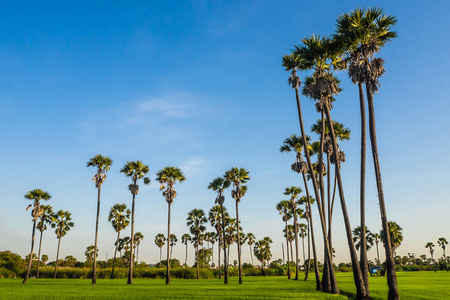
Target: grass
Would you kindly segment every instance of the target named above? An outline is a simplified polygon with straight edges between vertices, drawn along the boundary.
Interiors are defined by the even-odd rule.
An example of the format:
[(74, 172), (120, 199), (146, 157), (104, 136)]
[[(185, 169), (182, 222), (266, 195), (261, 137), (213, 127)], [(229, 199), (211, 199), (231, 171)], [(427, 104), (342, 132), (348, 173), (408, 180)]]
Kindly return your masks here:
[[(97, 285), (91, 285), (91, 280), (85, 279), (31, 279), (23, 286), (20, 279), (0, 279), (0, 299), (150, 299), (272, 299), (292, 298), (303, 299), (341, 299), (354, 298), (354, 287), (352, 273), (336, 273), (341, 295), (330, 295), (315, 291), (315, 284), (311, 275), (309, 282), (288, 280), (284, 277), (244, 277), (244, 285), (239, 285), (236, 278), (230, 278), (229, 285), (224, 285), (222, 280), (215, 279), (203, 280), (172, 280), (170, 286), (166, 286), (164, 279), (133, 279), (133, 285), (126, 285), (126, 279), (117, 279), (113, 280), (103, 279), (97, 280)], [(450, 279), (450, 273), (444, 272), (397, 272), (400, 295), (402, 299), (450, 299), (450, 289), (448, 289), (448, 283)], [(386, 277), (371, 277), (370, 281), (371, 295), (374, 299), (387, 299)]]

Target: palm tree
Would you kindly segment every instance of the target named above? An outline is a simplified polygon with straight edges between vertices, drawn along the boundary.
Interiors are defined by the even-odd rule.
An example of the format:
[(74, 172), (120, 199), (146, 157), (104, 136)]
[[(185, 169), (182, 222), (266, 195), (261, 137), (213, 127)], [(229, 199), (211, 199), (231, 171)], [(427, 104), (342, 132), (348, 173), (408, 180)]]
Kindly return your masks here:
[(118, 250), (120, 236), (120, 232), (128, 226), (130, 222), (130, 218), (131, 210), (127, 209), (126, 204), (116, 204), (111, 207), (109, 215), (108, 220), (112, 225), (114, 229), (117, 233), (117, 240), (116, 240), (112, 270), (110, 279), (114, 279), (114, 272), (116, 259), (116, 255)]
[(34, 201), (33, 203), (27, 206), (26, 210), (33, 206), (31, 213), (33, 220), (32, 236), (31, 245), (30, 258), (28, 264), (27, 272), (25, 277), (22, 283), (26, 283), (29, 276), (31, 270), (33, 249), (34, 247), (34, 241), (35, 235), (36, 223), (39, 217), (44, 213), (44, 209), (41, 207), (40, 202), (42, 200), (50, 200), (52, 196), (48, 193), (40, 189), (35, 189), (28, 192), (25, 196), (25, 198)]
[[(303, 261), (306, 262), (305, 251), (305, 247), (304, 238), (308, 236), (307, 232), (308, 230), (308, 226), (306, 224), (302, 223), (300, 223), (299, 226), (299, 236), (302, 240), (303, 256)], [(306, 267), (306, 263), (305, 266)], [(306, 268), (305, 269), (306, 272)]]
[(263, 238), (265, 239), (256, 241), (254, 249), (254, 253), (256, 258), (261, 262), (261, 268), (263, 276), (265, 276), (265, 272), (264, 267), (265, 263), (269, 261), (271, 259), (272, 255), (271, 251), (270, 250), (270, 243), (272, 243), (272, 241), (269, 237), (265, 237)]
[[(358, 226), (354, 228), (353, 233), (353, 241), (355, 242), (355, 246), (358, 251), (363, 244), (363, 243), (361, 240), (361, 234), (360, 236), (361, 228), (362, 227)], [(367, 251), (371, 249), (371, 248), (374, 244), (374, 235), (366, 226), (365, 230), (366, 234), (365, 242), (367, 250)]]
[(178, 241), (178, 240), (175, 234), (171, 234), (170, 237), (170, 244), (169, 242), (171, 250), (170, 253), (170, 257), (169, 261), (173, 260), (172, 259), (172, 254), (173, 246), (175, 246)]
[(448, 271), (448, 266), (445, 252), (446, 244), (447, 246), (448, 242), (444, 237), (440, 237), (437, 242), (439, 246), (443, 249), (443, 252), (444, 260), (446, 264), (446, 270), (448, 273), (449, 269)]
[[(303, 39), (303, 46), (297, 47), (296, 54), (306, 59), (300, 66), (303, 69), (314, 69), (313, 75), (306, 78), (306, 83), (302, 92), (309, 97), (316, 100), (316, 109), (322, 113), (322, 121), (325, 113), (329, 129), (334, 127), (330, 112), (332, 105), (333, 96), (337, 95), (340, 91), (339, 80), (330, 72), (331, 68), (338, 69), (342, 68), (341, 51), (335, 47), (334, 43), (331, 39), (317, 37), (313, 36)], [(339, 151), (334, 130), (330, 130), (330, 135), (333, 151), (334, 160), (336, 165), (335, 170), (337, 177), (340, 200), (352, 264), (354, 279), (357, 291), (357, 298), (363, 298), (370, 297), (366, 288), (364, 278), (359, 265), (352, 237), (352, 231), (347, 211), (340, 169)], [(330, 273), (331, 285), (335, 287), (332, 292), (337, 288), (332, 262), (331, 250), (326, 252), (328, 267), (327, 269)], [(322, 133), (321, 144), (323, 149), (323, 135)], [(330, 246), (327, 240), (326, 245)], [(325, 128), (324, 123), (321, 128)]]
[(256, 239), (253, 233), (247, 233), (247, 244), (248, 244), (250, 248), (250, 252), (251, 256), (252, 265), (254, 264), (253, 261), (253, 255), (252, 246), (255, 242), (255, 238)]
[[(97, 251), (94, 251), (94, 249), (96, 249), (94, 245), (89, 245), (91, 246), (86, 247), (85, 255), (86, 259), (86, 262), (90, 262), (89, 263), (94, 261), (94, 255), (98, 255), (98, 248)], [(96, 252), (96, 254), (93, 253)]]
[(133, 247), (135, 250), (134, 249), (136, 259), (136, 263), (139, 263), (138, 258), (139, 248), (141, 240), (145, 239), (144, 238), (144, 235), (140, 232), (136, 232), (134, 235), (134, 242)]
[(404, 230), (397, 223), (393, 221), (389, 221), (388, 224), (389, 234), (389, 238), (386, 237), (383, 230), (380, 231), (380, 235), (383, 242), (384, 243), (387, 239), (391, 243), (390, 247), (392, 250), (394, 254), (396, 250), (400, 245), (403, 240), (402, 230)]
[[(171, 209), (171, 205), (177, 195), (177, 193), (174, 188), (174, 184), (185, 181), (185, 177), (183, 173), (179, 168), (175, 167), (166, 167), (156, 173), (157, 178), (156, 179), (161, 185), (159, 190), (163, 191), (162, 194), (168, 204), (168, 230), (167, 237), (170, 237), (170, 225)], [(168, 243), (167, 252), (167, 258), (168, 262), (167, 265), (167, 269), (166, 284), (170, 284), (170, 265), (169, 261), (170, 247), (170, 243)]]
[[(432, 249), (436, 246), (431, 242), (428, 242), (425, 246), (425, 248), (429, 248), (430, 253), (431, 257), (431, 265), (433, 262), (433, 257), (434, 249)], [(434, 267), (434, 272), (436, 272), (436, 270)]]
[[(87, 164), (87, 167), (93, 167), (97, 168), (97, 173), (93, 176), (92, 180), (95, 182), (95, 186), (98, 190), (97, 214), (96, 220), (95, 239), (95, 248), (97, 248), (98, 234), (98, 228), (100, 209), (100, 201), (101, 187), (106, 178), (106, 174), (109, 170), (112, 164), (112, 160), (108, 157), (99, 154), (92, 158), (91, 158)], [(92, 284), (96, 284), (97, 274), (96, 262), (97, 260), (97, 253), (94, 253), (93, 272), (92, 280)]]
[[(292, 215), (291, 203), (287, 200), (281, 200), (276, 206), (276, 208), (280, 215), (282, 215), (282, 219), (285, 223), (285, 230), (287, 231), (288, 224), (287, 222), (291, 219)], [(286, 235), (285, 234), (286, 238), (287, 262), (287, 266), (288, 270), (287, 271), (288, 279), (291, 279), (290, 264), (289, 253), (288, 240), (288, 236)]]
[(160, 261), (159, 266), (162, 267), (161, 263), (162, 259), (161, 261), (162, 252), (162, 248), (167, 240), (164, 234), (160, 233), (155, 236), (155, 241), (154, 241), (156, 245), (160, 248)]
[[(221, 251), (220, 251), (222, 243), (223, 243), (223, 238), (222, 231), (223, 233), (222, 222), (222, 208), (223, 208), (224, 212), (224, 215), (227, 219), (229, 216), (227, 212), (226, 213), (226, 208), (224, 208), (220, 205), (215, 205), (210, 209), (209, 214), (209, 219), (211, 226), (215, 228), (217, 233), (217, 237), (219, 246), (218, 265), (219, 275), (219, 279), (221, 279), (221, 273), (220, 262), (221, 260), (220, 255)], [(220, 179), (223, 183), (224, 179), (219, 177), (218, 179)]]
[[(139, 191), (139, 187), (137, 183), (139, 179), (143, 179), (144, 184), (150, 184), (150, 179), (144, 176), (150, 171), (148, 166), (143, 164), (141, 161), (137, 160), (138, 161), (128, 161), (120, 171), (122, 173), (127, 177), (131, 177), (132, 183), (128, 187), (132, 195), (132, 205), (131, 228), (131, 245), (134, 245), (134, 226), (135, 204), (135, 198)], [(134, 261), (131, 249), (130, 258), (128, 278), (127, 284), (132, 284), (133, 274), (133, 261)]]
[(373, 238), (376, 244), (377, 251), (377, 255), (378, 267), (380, 263), (379, 253), (379, 250), (378, 245), (381, 238), (381, 235), (377, 233), (373, 233)]
[(55, 214), (54, 215), (53, 214), (51, 227), (56, 228), (55, 232), (58, 239), (58, 243), (57, 254), (55, 263), (55, 267), (54, 278), (56, 278), (57, 273), (57, 269), (59, 254), (61, 238), (64, 237), (71, 228), (74, 227), (74, 223), (72, 222), (71, 213), (67, 211), (60, 210)]
[[(223, 205), (225, 198), (223, 194), (224, 190), (230, 186), (230, 182), (221, 177), (217, 177), (208, 185), (208, 189), (211, 189), (217, 193), (217, 196), (215, 200), (215, 204), (219, 204), (221, 211), (221, 219), (222, 227), (221, 229), (223, 237), (222, 241), (223, 245), (224, 255), (224, 284), (228, 284), (228, 271), (226, 247), (225, 226), (225, 210)], [(219, 264), (219, 275), (220, 273), (220, 262)], [(219, 244), (220, 246), (220, 239)]]
[[(249, 180), (250, 180), (249, 173), (246, 169), (234, 167), (229, 170), (225, 172), (224, 177), (225, 180), (231, 183), (233, 183), (232, 198), (236, 200), (236, 216), (237, 224), (240, 224), (239, 217), (238, 204), (241, 200), (241, 199), (245, 194), (247, 187), (243, 185)], [(238, 255), (239, 271), (239, 284), (242, 284), (242, 274), (241, 253), (241, 245), (239, 231), (239, 226), (237, 226)]]
[(296, 271), (295, 280), (298, 280), (298, 272), (299, 268), (298, 264), (299, 260), (298, 255), (298, 230), (297, 215), (298, 217), (297, 210), (297, 200), (299, 196), (302, 191), (299, 187), (292, 186), (290, 187), (286, 187), (285, 190), (284, 195), (289, 196), (291, 196), (290, 200), (290, 204), (292, 212), (292, 215), (294, 219), (294, 236), (295, 242), (296, 258), (295, 262), (296, 266)]
[(199, 263), (198, 247), (200, 243), (200, 234), (205, 231), (206, 227), (203, 224), (207, 222), (207, 219), (203, 210), (199, 209), (194, 209), (188, 213), (187, 222), (187, 226), (190, 226), (190, 232), (195, 236), (196, 240), (195, 244), (196, 252), (196, 259), (197, 275), (197, 279), (199, 279), (199, 267), (200, 261)]
[(37, 269), (36, 278), (39, 278), (39, 272), (40, 262), (41, 250), (43, 231), (47, 230), (47, 224), (51, 224), (52, 220), (51, 217), (53, 213), (52, 207), (49, 205), (40, 205), (41, 209), (43, 209), (42, 215), (40, 216), (40, 220), (36, 226), (40, 232), (40, 240), (39, 244)]
[[(383, 60), (374, 56), (384, 46), (392, 39), (396, 37), (396, 32), (392, 31), (392, 27), (397, 23), (396, 17), (384, 15), (382, 8), (371, 8), (369, 9), (357, 9), (350, 13), (346, 13), (340, 16), (337, 21), (337, 33), (336, 38), (347, 53), (349, 64), (349, 76), (354, 84), (358, 84), (359, 91), (361, 118), (361, 227), (365, 229), (364, 208), (365, 169), (366, 129), (366, 125), (363, 83), (365, 84), (369, 110), (369, 129), (375, 170), (383, 231), (388, 232), (388, 224), (385, 206), (376, 138), (375, 118), (373, 102), (373, 94), (378, 91), (379, 82), (378, 79), (383, 75), (384, 71)], [(399, 297), (396, 279), (395, 268), (395, 263), (393, 255), (394, 250), (389, 248), (391, 243), (389, 240), (383, 242), (385, 246), (387, 275), (389, 290), (388, 299), (398, 299)], [(364, 231), (362, 231), (360, 236), (364, 236)], [(390, 236), (385, 234), (386, 239)], [(365, 251), (363, 246), (361, 251)]]
[(191, 236), (187, 233), (185, 234), (183, 234), (181, 240), (183, 242), (181, 243), (186, 245), (186, 252), (185, 261), (185, 265), (187, 265), (187, 261), (188, 247), (188, 241), (189, 243), (192, 239)]

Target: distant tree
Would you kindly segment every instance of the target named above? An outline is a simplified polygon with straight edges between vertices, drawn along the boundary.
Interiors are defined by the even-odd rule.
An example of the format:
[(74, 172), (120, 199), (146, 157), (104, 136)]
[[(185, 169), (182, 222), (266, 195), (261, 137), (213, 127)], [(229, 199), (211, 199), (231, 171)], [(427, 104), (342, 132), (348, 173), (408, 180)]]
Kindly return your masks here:
[[(395, 253), (396, 250), (400, 245), (403, 240), (403, 237), (402, 232), (403, 228), (399, 226), (396, 222), (392, 221), (389, 221), (388, 224), (389, 230), (389, 234), (392, 251)], [(381, 238), (384, 244), (385, 239), (383, 230), (381, 230), (380, 233)]]
[(439, 246), (443, 249), (443, 255), (445, 263), (447, 273), (449, 271), (448, 267), (448, 263), (446, 257), (445, 250), (446, 246), (448, 243), (448, 242), (444, 237), (440, 237), (437, 242)]
[(116, 255), (118, 250), (119, 245), (120, 233), (123, 230), (129, 225), (131, 212), (126, 206), (126, 204), (116, 204), (111, 207), (109, 215), (108, 220), (112, 225), (114, 229), (117, 233), (117, 239), (115, 243), (115, 247), (113, 263), (111, 274), (111, 279), (115, 278), (114, 277), (114, 272), (116, 259)]
[(380, 264), (379, 251), (379, 247), (378, 249), (379, 242), (381, 239), (381, 235), (377, 233), (373, 233), (373, 238), (376, 245), (377, 251), (377, 263), (378, 267)]
[(155, 236), (155, 241), (154, 241), (158, 248), (159, 246), (160, 250), (160, 268), (161, 266), (161, 261), (162, 251), (162, 247), (164, 246), (167, 239), (166, 238), (163, 233), (160, 233)]
[(261, 269), (264, 277), (266, 274), (265, 275), (264, 265), (271, 259), (272, 255), (270, 248), (270, 243), (272, 243), (272, 240), (268, 237), (266, 237), (262, 240), (260, 240), (255, 243), (254, 252), (255, 256), (261, 263)]
[(140, 242), (144, 239), (144, 235), (140, 232), (136, 232), (134, 236), (134, 244), (133, 246), (134, 252), (136, 259), (136, 263), (138, 263), (138, 257)]
[(33, 204), (28, 205), (27, 210), (33, 206), (31, 213), (33, 219), (32, 238), (31, 244), (30, 259), (29, 259), (27, 272), (24, 279), (22, 283), (26, 283), (30, 273), (32, 261), (32, 257), (34, 245), (35, 231), (36, 227), (36, 223), (39, 217), (44, 213), (44, 209), (41, 208), (40, 201), (43, 200), (50, 200), (52, 196), (48, 193), (40, 189), (36, 189), (28, 192), (25, 196), (25, 198), (34, 201)]
[(255, 242), (255, 238), (256, 239), (253, 233), (249, 232), (251, 233), (247, 233), (247, 244), (248, 244), (250, 248), (250, 252), (251, 256), (252, 265), (254, 264), (253, 261), (253, 255), (252, 246)]
[(95, 247), (94, 245), (91, 245), (87, 247), (85, 252), (86, 262), (92, 263), (94, 261), (94, 257), (96, 256), (95, 252), (96, 252), (98, 256), (98, 248), (97, 251), (94, 251)]
[(52, 220), (51, 218), (53, 213), (52, 207), (49, 205), (41, 205), (41, 209), (43, 209), (43, 212), (41, 216), (40, 215), (40, 220), (37, 224), (37, 228), (40, 232), (40, 240), (39, 245), (38, 256), (37, 269), (36, 278), (39, 278), (39, 272), (40, 264), (41, 250), (42, 242), (43, 230), (44, 232), (47, 228), (47, 224), (51, 224)]
[(43, 254), (41, 258), (41, 259), (44, 263), (45, 265), (46, 263), (47, 262), (49, 258), (48, 255), (44, 254)]
[(170, 261), (172, 258), (172, 251), (174, 246), (175, 246), (178, 241), (178, 240), (175, 234), (171, 234), (170, 237), (170, 248), (171, 246), (170, 255)]
[(57, 273), (58, 259), (59, 255), (61, 238), (64, 237), (71, 228), (74, 227), (74, 223), (72, 222), (71, 213), (67, 211), (59, 210), (52, 218), (53, 221), (51, 225), (52, 228), (56, 228), (55, 233), (58, 239), (58, 243), (57, 254), (55, 263), (55, 267), (54, 278), (56, 278)]
[(295, 259), (296, 271), (295, 280), (298, 280), (298, 272), (299, 268), (298, 263), (299, 263), (298, 252), (298, 224), (297, 220), (298, 216), (297, 210), (297, 200), (299, 196), (302, 191), (299, 187), (292, 186), (290, 187), (286, 187), (285, 190), (284, 195), (289, 196), (290, 196), (290, 199), (291, 213), (293, 217), (294, 221), (294, 232), (295, 248), (296, 252)]
[(200, 234), (204, 232), (206, 228), (204, 225), (207, 221), (207, 219), (203, 210), (199, 209), (194, 209), (188, 213), (187, 222), (187, 226), (190, 226), (190, 233), (194, 235), (195, 237), (196, 258), (197, 274), (197, 279), (199, 279), (199, 261), (200, 259), (199, 254)]
[(68, 267), (74, 267), (77, 262), (77, 259), (75, 258), (71, 255), (67, 256), (66, 256), (64, 261), (64, 265)]
[(9, 251), (1, 251), (0, 254), (0, 268), (4, 268), (13, 272), (17, 274), (16, 275), (17, 277), (18, 273), (26, 267), (26, 261), (21, 258), (19, 254), (13, 253)]
[[(287, 231), (288, 226), (287, 222), (291, 219), (292, 215), (291, 204), (290, 206), (290, 201), (286, 200), (281, 200), (276, 206), (276, 208), (280, 215), (282, 215), (282, 220), (284, 221), (285, 225), (285, 231)], [(288, 242), (288, 237), (289, 236), (285, 235), (286, 240), (287, 264), (287, 275), (288, 279), (291, 279), (290, 264), (290, 260)]]
[[(95, 181), (95, 186), (98, 190), (96, 226), (95, 233), (95, 243), (94, 245), (97, 249), (98, 233), (98, 229), (100, 209), (100, 203), (101, 187), (104, 182), (106, 178), (106, 174), (109, 170), (112, 164), (112, 160), (108, 157), (99, 154), (87, 161), (87, 167), (94, 167), (97, 169), (97, 173), (93, 176), (92, 180)], [(93, 267), (92, 284), (96, 284), (97, 272), (96, 264), (97, 260), (97, 253), (94, 253), (93, 263)]]
[[(353, 229), (353, 241), (355, 242), (355, 246), (356, 250), (359, 250), (362, 244), (360, 239), (361, 237), (361, 228), (362, 227), (358, 226)], [(374, 244), (374, 237), (370, 230), (369, 230), (366, 225), (365, 231), (366, 235), (366, 247), (367, 251), (371, 249), (371, 248)]]
[(188, 246), (188, 242), (190, 242), (192, 240), (190, 235), (187, 233), (185, 234), (183, 234), (181, 240), (183, 242), (181, 243), (186, 245), (186, 250), (185, 263), (183, 264), (187, 265)]

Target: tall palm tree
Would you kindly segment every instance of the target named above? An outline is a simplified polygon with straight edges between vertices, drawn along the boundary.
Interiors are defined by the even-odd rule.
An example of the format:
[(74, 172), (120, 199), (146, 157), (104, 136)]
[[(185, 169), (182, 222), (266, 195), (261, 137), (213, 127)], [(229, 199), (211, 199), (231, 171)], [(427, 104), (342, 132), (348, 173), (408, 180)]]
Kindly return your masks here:
[[(306, 59), (301, 66), (302, 69), (314, 69), (313, 75), (306, 78), (306, 82), (302, 92), (309, 97), (316, 100), (316, 109), (320, 112), (325, 114), (329, 128), (334, 128), (330, 112), (332, 105), (333, 96), (337, 95), (340, 92), (339, 81), (330, 71), (332, 69), (341, 69), (343, 65), (341, 57), (342, 52), (336, 47), (334, 42), (329, 38), (321, 38), (313, 36), (303, 39), (303, 45), (296, 48), (296, 54)], [(352, 231), (347, 211), (340, 169), (339, 151), (334, 130), (330, 130), (330, 136), (333, 150), (340, 200), (352, 264), (353, 272), (357, 293), (357, 298), (365, 298), (370, 297), (366, 288), (364, 278), (359, 265), (352, 237)], [(332, 260), (331, 252), (326, 251), (328, 267), (330, 274), (331, 284), (337, 287), (333, 269), (331, 264)], [(323, 134), (321, 142), (323, 144)], [(322, 128), (326, 127), (323, 124)]]
[[(99, 154), (87, 161), (87, 167), (94, 167), (97, 169), (97, 173), (93, 176), (92, 180), (95, 182), (95, 186), (98, 190), (97, 215), (96, 220), (95, 239), (95, 243), (94, 245), (97, 250), (98, 233), (98, 229), (100, 209), (100, 201), (101, 187), (104, 182), (106, 178), (106, 174), (109, 170), (112, 164), (112, 160), (108, 157)], [(97, 274), (97, 269), (96, 265), (97, 257), (97, 253), (94, 251), (93, 273), (92, 278), (92, 284), (96, 284)]]
[[(144, 184), (150, 184), (150, 179), (144, 176), (150, 171), (148, 166), (143, 164), (141, 161), (137, 160), (138, 161), (128, 161), (120, 171), (122, 173), (127, 177), (131, 178), (132, 182), (128, 187), (132, 195), (132, 204), (131, 227), (131, 245), (134, 245), (134, 227), (135, 205), (135, 198), (139, 191), (139, 185), (137, 184), (139, 179), (143, 179)], [(133, 261), (134, 261), (131, 248), (128, 278), (127, 284), (132, 284), (133, 274)]]
[(373, 233), (373, 238), (375, 242), (377, 250), (377, 261), (378, 267), (380, 263), (379, 252), (379, 247), (378, 249), (379, 242), (381, 238), (381, 235), (377, 233)]
[(118, 250), (119, 245), (120, 233), (123, 230), (129, 225), (131, 212), (126, 206), (126, 204), (116, 204), (111, 207), (109, 215), (108, 220), (112, 225), (114, 229), (117, 233), (117, 239), (116, 239), (113, 263), (111, 275), (110, 279), (114, 279), (114, 272), (116, 259), (116, 255)]
[(173, 248), (176, 244), (178, 241), (178, 240), (175, 234), (171, 234), (170, 237), (170, 242), (169, 242), (171, 250), (170, 251), (170, 257), (169, 261), (173, 260), (172, 259), (172, 252)]
[[(212, 227), (216, 229), (219, 247), (218, 264), (219, 275), (219, 279), (221, 279), (221, 271), (220, 264), (221, 260), (220, 255), (221, 251), (220, 250), (224, 239), (223, 238), (222, 214), (222, 208), (224, 210), (224, 214), (223, 214), (225, 217), (229, 217), (228, 213), (226, 212), (226, 208), (223, 208), (223, 205), (215, 205), (210, 209), (209, 214), (209, 218), (208, 218)], [(223, 183), (224, 179), (219, 177), (218, 179)]]
[(41, 250), (43, 231), (47, 230), (47, 224), (51, 224), (52, 220), (51, 218), (53, 213), (52, 207), (49, 205), (40, 205), (41, 209), (43, 209), (42, 215), (40, 216), (40, 220), (37, 225), (37, 228), (40, 232), (40, 238), (38, 254), (37, 260), (38, 258), (37, 269), (36, 278), (39, 278), (39, 272), (40, 262)]
[[(285, 223), (285, 230), (287, 231), (288, 224), (287, 222), (291, 219), (292, 215), (291, 203), (287, 200), (281, 200), (276, 206), (276, 208), (280, 215), (282, 215), (282, 219)], [(289, 254), (288, 241), (288, 237), (286, 234), (286, 238), (287, 262), (287, 269), (288, 267), (287, 273), (288, 279), (291, 279), (290, 264)]]
[(181, 243), (186, 245), (186, 252), (185, 261), (184, 265), (187, 265), (188, 246), (188, 241), (189, 243), (192, 239), (191, 236), (187, 233), (185, 234), (183, 234), (181, 240), (183, 242)]
[(285, 190), (284, 195), (289, 196), (290, 196), (290, 203), (293, 219), (294, 217), (294, 232), (295, 246), (296, 254), (295, 259), (296, 271), (295, 280), (298, 280), (298, 272), (299, 268), (298, 264), (299, 260), (298, 255), (298, 230), (297, 215), (298, 217), (297, 210), (297, 200), (299, 196), (302, 191), (299, 187), (292, 186), (290, 187), (286, 187)]
[(440, 237), (437, 242), (439, 246), (443, 249), (443, 252), (444, 260), (446, 264), (446, 270), (448, 273), (449, 269), (448, 271), (448, 266), (445, 252), (446, 246), (448, 243), (448, 242), (444, 237)]
[(187, 226), (190, 226), (190, 231), (196, 238), (195, 246), (196, 250), (196, 259), (197, 275), (197, 279), (199, 279), (199, 266), (200, 262), (199, 260), (198, 249), (200, 242), (200, 234), (205, 231), (206, 227), (204, 225), (207, 221), (207, 219), (203, 210), (199, 209), (194, 209), (188, 213), (187, 222)]
[(161, 263), (162, 259), (162, 248), (165, 244), (165, 243), (167, 240), (163, 233), (159, 233), (155, 236), (155, 240), (154, 241), (158, 248), (159, 246), (160, 250), (160, 261), (159, 266), (162, 267)]
[[(225, 198), (223, 194), (225, 189), (229, 187), (231, 184), (230, 182), (221, 177), (217, 177), (208, 185), (208, 189), (211, 189), (217, 193), (217, 196), (215, 200), (215, 204), (219, 204), (221, 211), (221, 221), (222, 225), (221, 229), (223, 238), (222, 239), (222, 243), (224, 254), (224, 284), (228, 284), (228, 271), (226, 247), (226, 239), (225, 234), (226, 236), (225, 227), (225, 210), (223, 205)], [(219, 275), (220, 273), (220, 262), (219, 264)], [(220, 241), (219, 244), (220, 246)]]
[(136, 263), (139, 263), (138, 258), (139, 249), (140, 243), (144, 238), (144, 235), (140, 232), (136, 232), (134, 235), (134, 243), (133, 248), (135, 249), (134, 252), (135, 259)]
[(56, 228), (55, 232), (58, 239), (58, 243), (57, 254), (55, 264), (55, 268), (54, 277), (56, 279), (58, 262), (60, 247), (61, 238), (64, 237), (71, 228), (74, 227), (74, 223), (72, 222), (71, 213), (67, 211), (60, 210), (54, 214), (52, 218), (52, 222), (51, 226), (52, 228)]
[(34, 208), (31, 211), (31, 215), (33, 219), (32, 237), (31, 244), (31, 248), (28, 265), (27, 272), (25, 277), (22, 283), (26, 283), (30, 273), (31, 269), (32, 259), (34, 244), (36, 225), (38, 218), (44, 213), (44, 209), (41, 207), (40, 202), (42, 200), (46, 200), (46, 201), (51, 199), (51, 195), (47, 192), (40, 189), (35, 189), (28, 192), (25, 196), (25, 198), (34, 201), (33, 204), (28, 205), (26, 209), (27, 210), (32, 207)]
[[(242, 198), (245, 194), (247, 188), (244, 184), (249, 180), (250, 180), (249, 173), (246, 169), (234, 167), (229, 170), (225, 172), (224, 177), (225, 180), (231, 183), (233, 183), (232, 198), (236, 200), (236, 223), (240, 224), (239, 218), (239, 214), (238, 205)], [(239, 271), (239, 284), (242, 284), (242, 274), (241, 253), (241, 246), (239, 230), (239, 226), (237, 226), (238, 255)]]
[[(364, 209), (365, 170), (366, 128), (366, 123), (363, 84), (365, 84), (369, 110), (369, 130), (376, 177), (383, 231), (388, 232), (388, 224), (385, 206), (376, 138), (375, 119), (373, 100), (373, 94), (378, 91), (379, 82), (378, 80), (384, 72), (383, 60), (374, 56), (380, 49), (398, 35), (392, 30), (397, 21), (395, 17), (384, 14), (383, 10), (379, 8), (371, 8), (369, 9), (358, 9), (340, 16), (337, 21), (337, 31), (336, 38), (339, 42), (342, 48), (346, 50), (349, 63), (349, 76), (354, 84), (358, 84), (359, 91), (361, 119), (361, 228), (365, 228)], [(395, 261), (393, 255), (393, 250), (389, 248), (391, 241), (383, 241), (385, 246), (387, 275), (389, 288), (388, 299), (399, 299), (395, 271)], [(364, 231), (362, 231), (360, 236), (364, 237)], [(390, 236), (385, 234), (386, 239)], [(361, 251), (365, 251), (363, 246)]]
[[(174, 188), (174, 186), (177, 182), (181, 182), (185, 181), (185, 177), (182, 171), (179, 168), (171, 166), (173, 167), (166, 167), (156, 173), (157, 178), (156, 179), (161, 185), (159, 190), (163, 191), (162, 194), (168, 204), (168, 230), (167, 237), (171, 238), (170, 237), (170, 225), (171, 209), (171, 205), (177, 195), (177, 193)], [(169, 261), (170, 253), (170, 243), (168, 243), (167, 252), (167, 258), (168, 262), (167, 265), (167, 269), (166, 284), (170, 284), (170, 265)]]
[(254, 264), (253, 261), (253, 255), (252, 246), (255, 242), (256, 238), (253, 233), (247, 233), (247, 244), (248, 244), (250, 248), (250, 252), (251, 256), (252, 265)]

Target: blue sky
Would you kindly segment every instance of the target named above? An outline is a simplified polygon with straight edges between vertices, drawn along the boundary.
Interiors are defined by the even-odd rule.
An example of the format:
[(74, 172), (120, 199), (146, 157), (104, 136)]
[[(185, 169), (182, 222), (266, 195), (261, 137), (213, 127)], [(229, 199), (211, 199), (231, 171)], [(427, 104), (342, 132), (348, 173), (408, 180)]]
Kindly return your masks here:
[[(91, 180), (95, 170), (86, 168), (86, 162), (98, 153), (112, 157), (114, 163), (103, 187), (99, 242), (100, 258), (112, 257), (115, 234), (107, 219), (109, 208), (116, 203), (131, 205), (131, 196), (127, 189), (129, 180), (118, 171), (127, 161), (139, 159), (150, 166), (153, 181), (158, 170), (170, 165), (179, 166), (188, 179), (177, 187), (178, 195), (172, 209), (173, 231), (179, 237), (188, 230), (185, 221), (188, 211), (198, 208), (208, 211), (214, 202), (215, 194), (205, 187), (232, 166), (244, 167), (250, 171), (249, 191), (239, 206), (243, 230), (259, 237), (272, 236), (274, 258), (280, 258), (283, 224), (274, 207), (282, 198), (283, 187), (302, 184), (298, 175), (289, 170), (294, 157), (278, 150), (284, 138), (299, 131), (293, 91), (287, 84), (288, 75), (281, 66), (281, 57), (304, 37), (313, 34), (327, 35), (333, 33), (335, 21), (340, 14), (359, 7), (377, 5), (398, 18), (398, 37), (379, 53), (386, 61), (386, 71), (380, 91), (375, 97), (379, 150), (389, 219), (397, 221), (403, 228), (404, 240), (397, 254), (426, 254), (425, 243), (448, 235), (448, 204), (449, 158), (445, 154), (449, 147), (447, 113), (450, 107), (446, 87), (450, 42), (443, 33), (450, 25), (446, 13), (450, 7), (446, 1), (425, 2), (387, 1), (331, 1), (311, 3), (304, 1), (204, 1), (138, 2), (39, 2), (0, 2), (0, 110), (2, 167), (0, 172), (1, 202), (3, 208), (0, 212), (0, 250), (10, 250), (25, 256), (29, 251), (31, 224), (24, 193), (40, 187), (53, 195), (50, 203), (55, 210), (70, 210), (76, 226), (62, 241), (61, 256), (73, 255), (83, 261), (86, 246), (93, 244), (96, 207), (96, 190)], [(342, 170), (346, 197), (352, 226), (357, 226), (359, 221), (359, 111), (357, 88), (352, 85), (345, 72), (340, 72), (343, 91), (338, 97), (332, 113), (335, 120), (345, 123), (352, 131), (352, 140), (341, 144), (348, 156)], [(157, 262), (160, 252), (153, 242), (155, 234), (166, 232), (167, 206), (155, 183), (142, 188), (137, 198), (136, 229), (144, 234), (139, 257), (147, 262)], [(367, 225), (373, 232), (381, 229), (371, 157), (367, 156)], [(340, 207), (336, 207), (334, 222), (334, 243), (337, 261), (349, 261)], [(54, 232), (49, 229), (44, 235), (43, 253), (54, 259), (57, 244)], [(319, 117), (311, 100), (302, 98), (305, 124), (310, 127)], [(184, 261), (184, 248), (181, 243), (174, 248), (174, 256)], [(236, 212), (231, 197), (227, 194), (226, 204), (232, 216)], [(244, 261), (249, 261), (249, 249), (243, 249)], [(370, 250), (369, 259), (376, 257), (376, 250)]]

